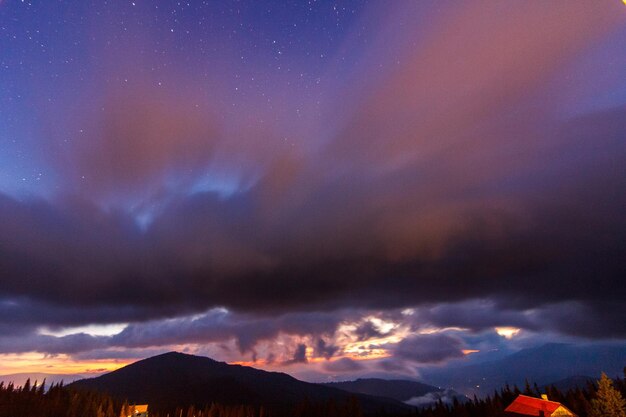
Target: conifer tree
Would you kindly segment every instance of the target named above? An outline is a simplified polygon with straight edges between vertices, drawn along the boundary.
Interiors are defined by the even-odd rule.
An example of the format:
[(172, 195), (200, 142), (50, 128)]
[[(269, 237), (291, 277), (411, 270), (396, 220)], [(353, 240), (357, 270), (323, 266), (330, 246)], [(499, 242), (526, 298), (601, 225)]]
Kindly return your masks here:
[(22, 386), (22, 391), (25, 392), (29, 392), (31, 388), (31, 383), (30, 378), (27, 378), (27, 379), (23, 387)]
[(598, 382), (598, 389), (595, 397), (591, 402), (591, 407), (589, 413), (589, 417), (626, 417), (626, 402), (619, 391), (613, 388), (613, 381), (603, 372), (601, 378)]
[(127, 402), (125, 401), (122, 406), (120, 412), (120, 417), (127, 417), (129, 414), (130, 416), (130, 408)]

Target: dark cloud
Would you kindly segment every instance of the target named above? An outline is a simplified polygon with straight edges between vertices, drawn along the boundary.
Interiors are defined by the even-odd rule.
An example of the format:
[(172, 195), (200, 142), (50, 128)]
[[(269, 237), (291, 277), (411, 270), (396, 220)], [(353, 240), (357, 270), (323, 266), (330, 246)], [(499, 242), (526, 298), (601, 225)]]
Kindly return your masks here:
[(144, 348), (138, 349), (127, 348), (121, 349), (114, 349), (106, 348), (104, 349), (95, 349), (72, 353), (72, 358), (79, 360), (124, 360), (133, 359), (137, 360), (165, 353), (172, 349), (162, 348), (148, 349)]
[(326, 371), (331, 372), (338, 373), (353, 372), (360, 371), (366, 368), (359, 362), (346, 357), (345, 357), (324, 364), (323, 367)]
[(514, 327), (535, 330), (542, 327), (540, 315), (538, 309), (532, 315), (516, 309), (507, 308), (507, 303), (503, 302), (499, 304), (492, 300), (480, 299), (482, 300), (471, 300), (455, 303), (441, 303), (436, 305), (424, 306), (415, 309), (412, 315), (406, 318), (416, 329), (426, 323), (438, 327), (458, 327), (472, 330), (474, 332), (478, 332), (495, 327)]
[(354, 332), (357, 337), (359, 341), (365, 341), (370, 339), (380, 337), (384, 335), (380, 331), (372, 322), (368, 320), (359, 325)]
[(34, 327), (43, 326), (54, 330), (65, 327), (78, 326), (88, 323), (93, 324), (115, 323), (126, 321), (143, 321), (153, 318), (164, 318), (179, 313), (178, 308), (159, 307), (149, 308), (138, 308), (132, 305), (113, 306), (95, 305), (89, 306), (80, 304), (76, 305), (61, 305), (54, 303), (44, 302), (23, 297), (0, 300), (0, 323), (20, 329), (27, 330)]
[[(3, 305), (7, 319), (18, 321), (56, 319), (61, 323), (84, 320), (108, 322), (164, 317), (221, 304), (245, 310), (303, 309), (344, 306), (367, 306), (398, 307), (422, 302), (452, 301), (478, 297), (494, 297), (512, 309), (526, 308), (557, 301), (575, 300), (588, 306), (590, 316), (624, 299), (621, 257), (626, 227), (620, 208), (623, 204), (623, 153), (615, 148), (617, 138), (626, 128), (614, 113), (608, 113), (584, 122), (602, 128), (602, 137), (593, 136), (608, 148), (594, 153), (587, 137), (594, 129), (578, 130), (567, 153), (584, 158), (588, 167), (577, 172), (558, 172), (569, 181), (560, 180), (551, 186), (536, 197), (521, 199), (519, 207), (489, 207), (487, 200), (479, 207), (433, 216), (426, 211), (424, 215), (430, 222), (458, 222), (457, 231), (417, 229), (402, 238), (408, 247), (422, 247), (449, 235), (433, 255), (434, 247), (397, 257), (384, 250), (400, 237), (387, 232), (396, 226), (368, 214), (376, 192), (384, 201), (393, 190), (394, 177), (386, 178), (388, 185), (369, 183), (366, 190), (355, 187), (350, 193), (342, 192), (342, 183), (329, 184), (310, 196), (311, 203), (296, 207), (302, 213), (291, 221), (289, 215), (276, 224), (262, 214), (259, 197), (263, 184), (225, 200), (211, 193), (191, 196), (163, 211), (146, 233), (136, 227), (132, 217), (121, 212), (105, 212), (89, 204), (75, 201), (57, 205), (40, 201), (19, 202), (5, 196), (0, 199), (2, 235), (11, 237), (3, 241), (0, 262), (4, 275), (0, 285), (5, 299), (27, 300), (53, 314)], [(399, 225), (409, 214), (418, 221), (421, 217), (418, 207), (404, 215), (389, 205), (385, 217), (392, 216)], [(406, 208), (413, 204), (401, 187), (397, 194)], [(360, 213), (344, 222), (343, 211)], [(314, 213), (323, 207), (315, 202), (324, 202), (323, 217)], [(612, 329), (611, 334), (621, 333), (623, 329)], [(86, 314), (73, 313), (83, 308)]]
[(288, 365), (300, 363), (307, 363), (308, 361), (306, 354), (306, 345), (304, 344), (298, 344), (294, 352), (293, 357), (293, 358), (283, 363), (286, 365)]
[[(314, 336), (333, 333), (341, 320), (334, 314), (288, 314), (277, 317), (261, 317), (231, 313), (217, 308), (199, 316), (189, 317), (146, 323), (131, 324), (120, 333), (112, 337), (111, 344), (115, 346), (132, 347), (144, 347), (186, 343), (201, 343), (218, 342), (228, 340), (235, 340), (242, 353), (251, 352), (256, 344), (261, 341), (273, 340), (281, 333), (297, 336)], [(324, 353), (328, 354), (335, 348), (324, 344)]]
[(315, 349), (315, 354), (319, 357), (323, 357), (328, 360), (340, 350), (340, 347), (330, 344), (320, 338), (317, 342)]
[(455, 336), (443, 333), (435, 333), (431, 334), (420, 334), (407, 337), (393, 347), (393, 353), (395, 358), (420, 363), (436, 363), (443, 362), (450, 359), (463, 357), (463, 351), (464, 346), (462, 340)]
[(623, 338), (623, 330), (621, 324), (626, 318), (626, 312), (619, 308), (620, 302), (599, 302), (591, 306), (580, 302), (564, 302), (547, 306), (531, 315), (537, 324), (536, 328), (547, 329), (556, 332), (593, 338)]
[(106, 347), (108, 343), (108, 338), (81, 333), (59, 337), (32, 333), (32, 334), (17, 336), (5, 336), (0, 339), (0, 353), (14, 353), (39, 352), (53, 355), (58, 354), (72, 354), (96, 349)]
[[(40, 326), (3, 323), (3, 341), (0, 345), (0, 353), (37, 351), (51, 354), (66, 353), (80, 359), (127, 358), (142, 357), (146, 352), (161, 353), (169, 346), (182, 344), (208, 347), (190, 352), (210, 356), (218, 354), (251, 354), (254, 360), (260, 354), (256, 351), (260, 345), (272, 350), (272, 342), (281, 336), (309, 339), (314, 344), (313, 356), (330, 359), (342, 351), (341, 338), (352, 337), (359, 341), (359, 330), (347, 333), (339, 329), (344, 320), (355, 323), (363, 323), (362, 317), (370, 318), (379, 313), (373, 311), (359, 310), (319, 313), (292, 313), (276, 316), (264, 316), (237, 313), (218, 308), (196, 315), (130, 324), (117, 334), (109, 336), (92, 336), (85, 333), (59, 337), (40, 333)], [(398, 344), (369, 345), (361, 347), (360, 355), (366, 357), (374, 350), (384, 349), (396, 354), (393, 359), (379, 361), (381, 369), (392, 372), (408, 372), (413, 365), (409, 362), (420, 356), (424, 361), (429, 362), (425, 349), (437, 344), (436, 350), (448, 359), (459, 356), (459, 348), (476, 349), (489, 354), (495, 349), (502, 354), (522, 348), (557, 340), (571, 341), (567, 334), (602, 337), (611, 326), (605, 326), (598, 332), (595, 322), (619, 316), (608, 316), (616, 306), (608, 306), (606, 316), (594, 316), (584, 304), (570, 302), (558, 303), (528, 311), (507, 311), (492, 301), (472, 300), (467, 302), (414, 307), (408, 313), (390, 309), (380, 316), (387, 320), (391, 320), (399, 327), (412, 329), (416, 332), (436, 328), (465, 328), (434, 335), (415, 335)], [(495, 332), (494, 327), (510, 326), (525, 329), (515, 340), (506, 340)], [(65, 326), (47, 326), (46, 331), (69, 331)], [(269, 361), (275, 362), (275, 353), (266, 353)], [(218, 346), (222, 351), (217, 353), (208, 346)], [(234, 349), (228, 346), (232, 341)]]
[[(319, 338), (315, 348), (315, 354), (328, 359), (338, 352), (339, 347), (324, 341), (321, 336), (332, 336), (342, 319), (358, 313), (346, 312), (339, 317), (336, 313), (292, 313), (279, 316), (260, 316), (233, 313), (222, 309), (213, 309), (203, 314), (129, 324), (118, 333), (108, 336), (93, 336), (86, 334), (73, 334), (61, 337), (40, 333), (39, 326), (26, 326), (8, 323), (2, 325), (7, 328), (0, 342), (0, 353), (37, 351), (47, 353), (62, 353), (73, 354), (80, 358), (100, 358), (109, 353), (110, 357), (129, 358), (137, 357), (135, 351), (163, 353), (159, 346), (187, 344), (194, 345), (212, 343), (228, 349), (223, 343), (234, 342), (240, 354), (249, 353), (256, 357), (255, 345), (274, 340), (281, 334), (299, 337)], [(48, 331), (68, 330), (63, 326), (47, 327)], [(196, 352), (212, 356), (215, 352)]]

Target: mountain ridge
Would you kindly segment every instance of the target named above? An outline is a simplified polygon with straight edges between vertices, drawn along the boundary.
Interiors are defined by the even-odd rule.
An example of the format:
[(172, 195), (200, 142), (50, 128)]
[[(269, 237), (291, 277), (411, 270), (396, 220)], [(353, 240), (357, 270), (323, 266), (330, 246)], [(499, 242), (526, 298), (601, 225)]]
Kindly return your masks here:
[(119, 399), (126, 399), (135, 403), (147, 403), (157, 410), (172, 410), (180, 406), (190, 406), (203, 407), (213, 402), (228, 405), (237, 405), (242, 404), (267, 407), (282, 412), (287, 412), (301, 402), (321, 403), (332, 401), (339, 403), (347, 403), (353, 397), (357, 398), (365, 412), (372, 413), (382, 409), (395, 412), (408, 412), (412, 408), (401, 402), (391, 399), (360, 394), (354, 394), (338, 389), (301, 381), (287, 374), (279, 372), (271, 372), (240, 365), (232, 365), (209, 358), (174, 352), (170, 352), (138, 361), (98, 377), (76, 381), (68, 386), (80, 389), (92, 389), (105, 392)]
[(467, 397), (452, 390), (439, 387), (412, 380), (400, 379), (364, 378), (359, 378), (355, 380), (325, 383), (323, 385), (334, 387), (351, 392), (369, 395), (378, 395), (387, 398), (391, 398), (413, 406), (424, 407), (432, 405), (436, 403), (440, 400), (445, 403), (451, 403), (456, 399), (461, 402), (467, 400)]
[(426, 369), (421, 371), (422, 377), (436, 384), (448, 386), (469, 396), (475, 394), (481, 397), (506, 384), (522, 386), (528, 381), (542, 386), (574, 376), (581, 375), (599, 376), (601, 372), (606, 372), (611, 378), (621, 374), (626, 356), (626, 345), (616, 344), (599, 344), (579, 345), (564, 343), (548, 343), (540, 346), (523, 349), (510, 355), (491, 361), (446, 368)]

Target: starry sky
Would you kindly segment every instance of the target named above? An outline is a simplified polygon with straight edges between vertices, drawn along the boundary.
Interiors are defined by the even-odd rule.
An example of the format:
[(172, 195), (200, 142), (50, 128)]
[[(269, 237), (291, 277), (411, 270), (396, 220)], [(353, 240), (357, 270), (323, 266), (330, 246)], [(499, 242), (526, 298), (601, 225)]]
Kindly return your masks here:
[(29, 371), (62, 373), (103, 371), (162, 351), (177, 350), (289, 373), (308, 380), (346, 379), (357, 375), (418, 376), (421, 368), (463, 362), (495, 352), (507, 352), (552, 341), (583, 343), (626, 341), (626, 252), (626, 7), (620, 2), (514, 2), (198, 0), (0, 0), (0, 374)]

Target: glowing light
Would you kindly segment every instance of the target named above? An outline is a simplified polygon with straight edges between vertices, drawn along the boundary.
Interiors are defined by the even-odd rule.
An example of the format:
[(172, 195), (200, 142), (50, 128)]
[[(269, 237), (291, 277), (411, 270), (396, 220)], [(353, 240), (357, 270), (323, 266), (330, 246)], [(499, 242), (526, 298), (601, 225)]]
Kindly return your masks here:
[(521, 329), (520, 328), (508, 327), (496, 327), (495, 329), (498, 335), (502, 336), (507, 339), (511, 339), (519, 333)]
[(353, 360), (364, 360), (384, 358), (391, 355), (384, 346), (397, 343), (406, 337), (412, 331), (408, 327), (389, 321), (384, 320), (374, 316), (363, 317), (363, 319), (371, 322), (377, 330), (381, 332), (383, 336), (370, 338), (366, 341), (358, 340), (355, 332), (359, 323), (344, 323), (339, 327), (337, 332), (338, 336), (335, 342), (338, 346), (343, 346), (343, 355), (336, 358), (347, 357)]
[(385, 337), (368, 339), (366, 342), (357, 341), (352, 341), (345, 344), (343, 350), (346, 356), (352, 359), (372, 359), (386, 357), (390, 356), (389, 351), (382, 346), (399, 343), (405, 336), (404, 334), (396, 334)]
[(480, 350), (472, 349), (466, 349), (462, 350), (462, 352), (464, 355), (468, 355), (473, 353), (477, 353), (481, 351)]
[(255, 363), (255, 361), (234, 361), (228, 362), (228, 364), (233, 365), (237, 365), (251, 367), (256, 367), (268, 365), (270, 364), (267, 361), (262, 359), (258, 359)]

